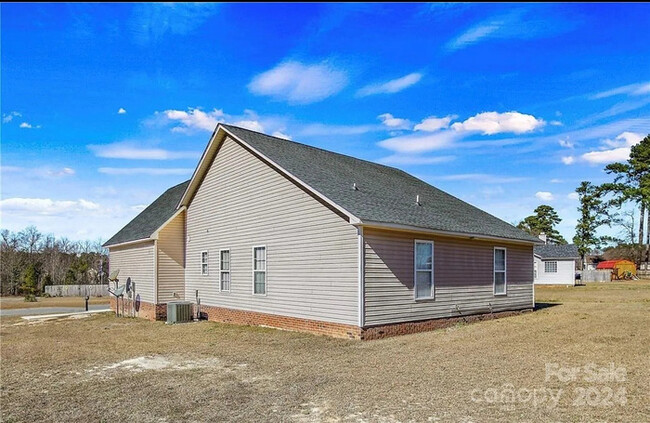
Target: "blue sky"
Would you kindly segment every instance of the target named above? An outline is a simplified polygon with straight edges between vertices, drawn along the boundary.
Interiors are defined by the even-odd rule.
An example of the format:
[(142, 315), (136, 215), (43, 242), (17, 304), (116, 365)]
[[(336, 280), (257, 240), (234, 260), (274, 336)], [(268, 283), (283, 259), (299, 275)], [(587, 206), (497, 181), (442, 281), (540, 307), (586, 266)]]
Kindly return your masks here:
[(517, 222), (543, 202), (556, 208), (563, 220), (559, 228), (565, 237), (572, 238), (577, 217), (574, 189), (582, 179), (599, 183), (609, 179), (602, 170), (607, 162), (626, 159), (631, 145), (650, 132), (650, 8), (644, 4), (460, 4), (410, 5), (317, 4), (1, 4), (2, 227), (17, 230), (33, 223), (44, 231), (75, 239), (107, 239), (168, 187), (189, 178), (216, 122), (227, 122), (350, 155), (399, 167), (509, 222)]

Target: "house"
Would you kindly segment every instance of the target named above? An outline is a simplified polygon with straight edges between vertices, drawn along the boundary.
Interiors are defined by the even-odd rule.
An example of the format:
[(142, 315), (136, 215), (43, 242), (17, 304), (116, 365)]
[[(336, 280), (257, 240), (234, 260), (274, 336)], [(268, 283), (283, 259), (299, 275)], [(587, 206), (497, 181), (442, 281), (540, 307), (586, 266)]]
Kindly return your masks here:
[(574, 244), (566, 245), (543, 244), (534, 246), (534, 283), (541, 285), (575, 285), (576, 273), (576, 262), (580, 257), (577, 247)]
[(370, 338), (424, 330), (441, 324), (441, 319), (533, 309), (533, 246), (539, 239), (400, 170), (229, 125), (218, 124), (190, 180), (169, 189), (107, 242), (111, 271), (118, 270), (121, 283), (129, 280), (136, 286), (133, 298), (138, 316), (153, 319), (164, 318), (166, 302), (181, 299), (200, 304), (200, 313), (215, 321), (269, 326), (352, 338)]
[(596, 270), (609, 270), (611, 273), (611, 280), (618, 280), (624, 278), (628, 274), (631, 276), (635, 276), (637, 272), (636, 265), (632, 261), (621, 259), (616, 260), (611, 260), (603, 261), (597, 264)]

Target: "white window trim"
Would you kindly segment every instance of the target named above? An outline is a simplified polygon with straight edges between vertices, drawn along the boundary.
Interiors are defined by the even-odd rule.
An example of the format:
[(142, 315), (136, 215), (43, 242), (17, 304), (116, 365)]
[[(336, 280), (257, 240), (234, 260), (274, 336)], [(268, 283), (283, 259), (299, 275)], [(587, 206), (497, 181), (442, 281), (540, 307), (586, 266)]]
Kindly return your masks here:
[[(551, 260), (549, 261), (545, 261), (544, 264), (544, 273), (547, 274), (557, 274), (558, 272), (558, 261), (556, 260)], [(550, 272), (546, 270), (546, 265), (551, 263), (555, 263), (555, 270), (554, 272)]]
[[(200, 252), (200, 274), (203, 276), (209, 276), (209, 251), (207, 250), (205, 250)], [(204, 252), (207, 256), (207, 262), (205, 263), (207, 266), (207, 272), (205, 273), (203, 273), (203, 256)]]
[[(494, 247), (493, 252), (493, 296), (506, 296), (507, 294), (507, 247)], [(504, 270), (502, 271), (504, 274), (504, 293), (496, 293), (496, 279), (495, 274), (497, 273), (495, 260), (496, 258), (496, 250), (504, 250)]]
[[(426, 240), (414, 239), (414, 245), (413, 255), (414, 283), (413, 287), (414, 289), (414, 297), (415, 301), (422, 301), (431, 300), (435, 299), (435, 279), (434, 277), (435, 259), (434, 241), (430, 240)], [(430, 296), (422, 297), (417, 297), (417, 256), (417, 247), (416, 247), (418, 243), (431, 244), (432, 254), (431, 282), (431, 292)], [(420, 269), (423, 271), (428, 271), (428, 269)]]
[[(231, 272), (232, 268), (232, 258), (229, 247), (225, 249), (219, 249), (219, 275), (218, 288), (219, 292), (224, 292), (229, 293), (231, 290), (232, 280), (232, 276)], [(230, 270), (223, 270), (221, 266), (222, 266), (222, 252), (226, 252), (225, 251), (229, 252), (229, 258)], [(228, 290), (224, 290), (221, 288), (222, 284), (222, 273), (230, 273), (230, 280), (229, 284), (230, 288)]]
[[(252, 295), (257, 296), (267, 296), (268, 292), (268, 251), (266, 245), (256, 245), (251, 248), (252, 256), (252, 262), (251, 260), (252, 268), (251, 272), (252, 282)], [(265, 267), (264, 271), (265, 275), (265, 290), (263, 294), (255, 293), (255, 248), (264, 248), (265, 254)]]

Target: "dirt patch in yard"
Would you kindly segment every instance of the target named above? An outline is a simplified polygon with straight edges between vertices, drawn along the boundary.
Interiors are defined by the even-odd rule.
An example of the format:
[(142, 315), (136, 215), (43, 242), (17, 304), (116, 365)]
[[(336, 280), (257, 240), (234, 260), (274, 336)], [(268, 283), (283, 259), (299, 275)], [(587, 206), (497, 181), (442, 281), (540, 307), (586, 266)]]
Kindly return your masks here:
[[(557, 305), (526, 314), (435, 331), (368, 342), (350, 341), (263, 328), (242, 327), (206, 322), (178, 325), (101, 315), (76, 321), (57, 320), (37, 325), (13, 326), (17, 319), (2, 319), (1, 331), (2, 421), (139, 421), (143, 422), (202, 421), (352, 422), (489, 421), (650, 421), (650, 302), (650, 282), (644, 281), (621, 290), (619, 285), (594, 288), (535, 289), (540, 299)], [(582, 370), (592, 364), (598, 369), (612, 368), (626, 371), (622, 380), (606, 380), (603, 372), (597, 381), (559, 378), (556, 371)]]

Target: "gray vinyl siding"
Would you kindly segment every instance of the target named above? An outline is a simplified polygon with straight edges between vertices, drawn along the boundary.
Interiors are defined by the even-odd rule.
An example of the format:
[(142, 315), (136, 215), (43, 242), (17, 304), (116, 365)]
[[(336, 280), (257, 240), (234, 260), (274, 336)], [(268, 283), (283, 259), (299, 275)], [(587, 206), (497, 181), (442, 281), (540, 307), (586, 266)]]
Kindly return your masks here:
[[(480, 313), (531, 308), (533, 303), (533, 260), (532, 245), (511, 244), (435, 236), (413, 235), (409, 233), (364, 229), (365, 257), (365, 326), (430, 319), (453, 317)], [(434, 241), (434, 286), (435, 298), (431, 300), (414, 300), (414, 245), (415, 239)], [(497, 296), (493, 295), (493, 247), (505, 247), (507, 251), (507, 296)]]
[[(230, 138), (226, 138), (187, 210), (186, 298), (194, 300), (197, 289), (202, 304), (338, 323), (358, 324), (358, 241), (356, 228)], [(253, 295), (252, 247), (264, 245), (267, 250), (267, 295)], [(231, 271), (231, 292), (219, 292), (219, 249), (230, 249)], [(209, 276), (201, 275), (200, 255), (203, 250), (209, 252)]]
[[(542, 260), (535, 256), (535, 261), (537, 268), (537, 277), (535, 280), (535, 284), (541, 285), (546, 284), (575, 285), (575, 260), (559, 259), (554, 259)], [(557, 273), (545, 273), (545, 262), (550, 262), (554, 261), (557, 262)]]
[(135, 298), (139, 297), (140, 301), (150, 303), (154, 303), (154, 243), (152, 241), (129, 245), (121, 247), (111, 247), (109, 251), (109, 265), (111, 273), (119, 268), (119, 273), (118, 277), (120, 285), (126, 284), (129, 279), (135, 284)]
[(158, 258), (157, 262), (158, 268), (158, 303), (164, 303), (175, 300), (184, 299), (185, 289), (185, 212), (181, 212), (160, 231), (158, 238)]

